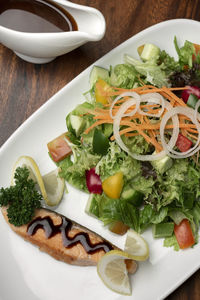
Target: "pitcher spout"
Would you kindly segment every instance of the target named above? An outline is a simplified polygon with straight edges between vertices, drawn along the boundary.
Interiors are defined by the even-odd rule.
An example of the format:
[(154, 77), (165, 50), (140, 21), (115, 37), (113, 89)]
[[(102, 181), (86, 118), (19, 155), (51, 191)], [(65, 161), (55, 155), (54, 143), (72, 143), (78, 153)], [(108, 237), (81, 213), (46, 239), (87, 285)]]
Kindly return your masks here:
[(73, 16), (77, 23), (78, 27), (78, 31), (84, 33), (88, 34), (90, 41), (97, 41), (103, 38), (104, 34), (105, 34), (106, 26), (105, 18), (104, 17), (100, 11), (94, 8), (77, 4), (75, 4), (69, 1), (59, 0), (54, 0), (54, 2), (60, 5), (64, 8)]

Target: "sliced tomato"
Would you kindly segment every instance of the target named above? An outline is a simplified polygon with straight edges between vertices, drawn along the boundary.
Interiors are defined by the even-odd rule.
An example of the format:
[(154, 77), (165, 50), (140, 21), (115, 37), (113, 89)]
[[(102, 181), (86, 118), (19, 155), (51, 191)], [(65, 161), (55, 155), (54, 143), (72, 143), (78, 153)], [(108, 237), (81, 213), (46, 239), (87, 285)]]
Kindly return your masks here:
[(192, 141), (188, 139), (188, 138), (181, 134), (179, 134), (177, 139), (176, 144), (177, 148), (182, 152), (185, 152), (190, 149), (192, 145)]
[(193, 246), (195, 242), (194, 236), (189, 222), (187, 219), (183, 219), (179, 225), (177, 225), (175, 224), (174, 228), (174, 232), (178, 243), (181, 249), (183, 249)]
[(72, 151), (66, 140), (66, 136), (65, 133), (64, 133), (48, 143), (47, 146), (50, 154), (52, 158), (55, 162), (58, 162), (62, 160), (72, 153)]

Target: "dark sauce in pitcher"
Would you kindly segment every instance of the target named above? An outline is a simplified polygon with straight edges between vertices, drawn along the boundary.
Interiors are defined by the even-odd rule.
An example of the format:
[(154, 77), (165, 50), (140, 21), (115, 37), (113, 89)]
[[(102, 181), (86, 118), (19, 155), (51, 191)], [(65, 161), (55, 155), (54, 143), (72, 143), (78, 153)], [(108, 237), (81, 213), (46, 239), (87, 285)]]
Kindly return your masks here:
[(74, 31), (78, 30), (77, 24), (72, 15), (60, 6), (57, 4), (49, 0), (0, 0), (0, 25), (17, 31), (35, 33), (59, 32)]

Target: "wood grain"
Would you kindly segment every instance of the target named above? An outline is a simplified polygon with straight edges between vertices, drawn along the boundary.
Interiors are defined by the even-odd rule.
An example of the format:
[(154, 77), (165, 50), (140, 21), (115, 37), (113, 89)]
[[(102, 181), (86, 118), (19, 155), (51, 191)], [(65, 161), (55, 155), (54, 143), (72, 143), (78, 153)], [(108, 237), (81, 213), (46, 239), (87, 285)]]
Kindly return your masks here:
[[(53, 95), (92, 63), (118, 45), (140, 31), (156, 23), (175, 18), (188, 18), (200, 21), (200, 1), (196, 0), (142, 0), (109, 0), (105, 1), (99, 0), (76, 0), (75, 3), (82, 4), (94, 7), (98, 9), (104, 14), (107, 24), (107, 28), (105, 36), (101, 41), (93, 43), (89, 43), (69, 53), (58, 58), (49, 64), (41, 65), (36, 65), (25, 62), (16, 56), (13, 52), (0, 44), (0, 147), (4, 143), (15, 130), (36, 110)], [(167, 298), (167, 300), (200, 300), (200, 271), (198, 271)], [(156, 282), (152, 289), (156, 289)]]

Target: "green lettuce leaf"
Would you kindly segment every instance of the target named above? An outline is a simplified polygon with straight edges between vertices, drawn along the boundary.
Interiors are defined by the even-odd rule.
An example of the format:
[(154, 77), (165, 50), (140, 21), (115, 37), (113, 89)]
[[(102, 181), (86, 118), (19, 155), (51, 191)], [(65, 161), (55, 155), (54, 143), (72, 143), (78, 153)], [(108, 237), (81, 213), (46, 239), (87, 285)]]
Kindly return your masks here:
[(148, 227), (153, 224), (158, 224), (164, 221), (167, 216), (168, 212), (168, 208), (167, 207), (163, 207), (158, 211), (154, 210), (153, 206), (149, 204), (147, 205), (145, 205), (143, 209), (139, 211), (139, 228), (140, 232), (142, 232)]
[(173, 73), (173, 72), (181, 70), (179, 62), (177, 61), (172, 57), (168, 54), (167, 54), (165, 50), (162, 50), (160, 53), (157, 63), (159, 64), (157, 65), (162, 65), (162, 70), (164, 70), (166, 75), (169, 76)]
[(115, 142), (111, 142), (109, 147), (108, 152), (105, 156), (103, 156), (96, 166), (96, 171), (98, 175), (99, 173), (102, 181), (108, 177), (113, 175), (117, 172), (122, 171), (124, 176), (124, 181), (128, 181), (141, 174), (141, 166), (139, 161), (133, 159), (129, 156), (123, 151), (121, 149)]
[(182, 220), (186, 218), (186, 216), (184, 212), (177, 208), (174, 208), (170, 210), (169, 213), (170, 218), (174, 221), (174, 223), (178, 225)]
[(200, 176), (199, 167), (195, 166), (191, 160), (187, 159), (178, 159), (173, 161), (174, 162), (171, 168), (167, 170), (164, 176), (158, 176), (158, 182), (157, 190), (162, 193), (162, 197), (157, 204), (158, 210), (162, 206), (168, 205), (174, 201), (178, 207), (184, 207), (186, 197), (190, 196), (194, 198), (190, 201), (193, 201), (200, 196)]
[(168, 207), (163, 207), (157, 212), (155, 212), (155, 214), (152, 218), (151, 223), (154, 224), (158, 224), (164, 221), (168, 214)]
[(127, 137), (124, 135), (123, 134), (122, 139), (123, 141), (128, 148), (129, 148), (132, 153), (139, 154), (146, 154), (149, 150), (150, 152), (150, 144), (146, 142), (146, 141), (143, 136), (139, 135), (131, 137)]
[(179, 251), (180, 249), (179, 245), (174, 234), (170, 237), (168, 237), (164, 239), (164, 241), (163, 246), (166, 247), (173, 247), (175, 251)]
[(194, 221), (197, 227), (198, 228), (199, 228), (200, 220), (200, 204), (198, 199), (198, 202), (196, 202), (191, 212), (191, 213), (193, 216)]
[(139, 230), (139, 212), (138, 208), (127, 202), (120, 199), (108, 199), (107, 197), (107, 201), (104, 201), (104, 202), (101, 206), (100, 218), (104, 223), (106, 225), (113, 222), (114, 221), (120, 221), (124, 223), (124, 224), (137, 231)]
[(146, 200), (152, 192), (153, 190), (153, 186), (155, 185), (155, 181), (152, 176), (148, 178), (146, 178), (141, 175), (141, 176), (136, 177), (131, 180), (131, 184), (135, 190), (136, 190), (144, 194), (145, 196), (144, 200), (145, 199)]
[(89, 151), (85, 149), (77, 147), (74, 146), (75, 150), (73, 150), (74, 152), (74, 161), (73, 163), (70, 157), (68, 157), (61, 161), (58, 165), (61, 169), (61, 172), (58, 174), (62, 177), (68, 182), (72, 185), (78, 189), (83, 191), (88, 192), (87, 185), (86, 187), (85, 171), (90, 169), (93, 167), (95, 167), (100, 158), (100, 156), (89, 153)]
[(154, 211), (152, 206), (150, 205), (145, 205), (143, 209), (141, 211), (140, 209), (139, 216), (139, 224), (140, 232), (142, 232), (151, 224), (151, 220), (154, 215)]
[(93, 194), (89, 196), (89, 200), (90, 198), (91, 200), (90, 204), (88, 208), (89, 214), (91, 214), (96, 217), (99, 218), (100, 218), (101, 210), (101, 204), (104, 202), (103, 195), (99, 194)]
[(174, 43), (177, 53), (179, 57), (179, 64), (182, 66), (188, 65), (191, 69), (192, 68), (193, 62), (193, 54), (195, 53), (195, 49), (194, 44), (186, 40), (183, 47), (180, 48), (178, 45), (176, 37), (174, 39)]
[(133, 66), (126, 64), (119, 64), (112, 68), (111, 69), (110, 84), (114, 86), (123, 88), (130, 89), (132, 88), (136, 79), (136, 72)]
[(125, 62), (126, 62), (134, 66), (135, 70), (140, 74), (145, 77), (145, 79), (148, 83), (158, 86), (156, 87), (169, 86), (169, 82), (166, 74), (163, 69), (163, 64), (159, 65), (158, 66), (154, 59), (144, 62), (140, 61), (128, 55), (125, 55)]
[(65, 159), (58, 163), (58, 166), (61, 168), (61, 172), (59, 174), (59, 176), (63, 178), (70, 184), (78, 189), (83, 191), (88, 192), (87, 185), (86, 187), (85, 173), (81, 172), (76, 168), (70, 158), (70, 157), (65, 158)]

